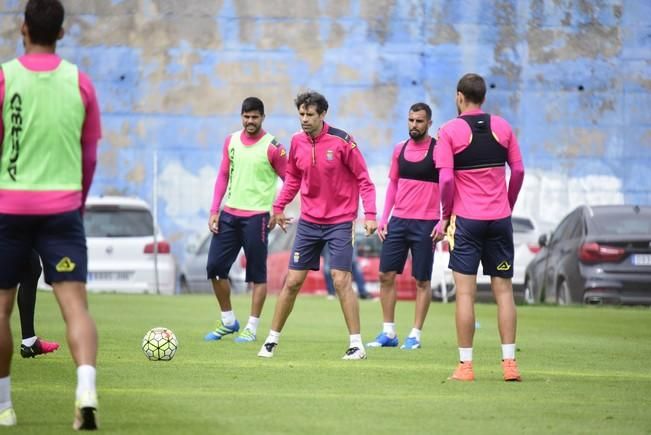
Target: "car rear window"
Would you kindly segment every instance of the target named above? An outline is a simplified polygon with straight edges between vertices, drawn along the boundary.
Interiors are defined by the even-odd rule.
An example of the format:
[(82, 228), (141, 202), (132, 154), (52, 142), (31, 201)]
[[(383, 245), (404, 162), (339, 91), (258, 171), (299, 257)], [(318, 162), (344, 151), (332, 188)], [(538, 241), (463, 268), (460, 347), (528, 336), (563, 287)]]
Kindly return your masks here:
[(634, 213), (632, 209), (629, 211), (612, 211), (593, 215), (591, 228), (595, 234), (620, 235), (639, 234), (651, 234), (651, 215), (647, 213)]
[(534, 227), (533, 222), (529, 219), (524, 218), (512, 217), (512, 225), (514, 233), (522, 233), (534, 231)]
[(117, 207), (94, 207), (87, 208), (84, 214), (84, 226), (87, 237), (136, 237), (149, 236), (153, 235), (153, 219), (149, 210)]

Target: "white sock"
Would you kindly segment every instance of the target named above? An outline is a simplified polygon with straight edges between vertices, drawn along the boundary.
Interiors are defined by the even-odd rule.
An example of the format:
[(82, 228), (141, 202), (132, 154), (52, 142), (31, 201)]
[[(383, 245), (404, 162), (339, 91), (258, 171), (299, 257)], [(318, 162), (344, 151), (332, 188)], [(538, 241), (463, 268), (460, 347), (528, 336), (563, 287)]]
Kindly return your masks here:
[(361, 334), (351, 334), (349, 337), (350, 342), (349, 340), (350, 346), (348, 347), (357, 347), (361, 349), (365, 349), (364, 348), (362, 341)]
[(232, 311), (222, 311), (221, 313), (221, 317), (222, 323), (226, 326), (231, 326), (235, 323), (236, 319), (234, 312), (234, 311), (230, 310)]
[(502, 349), (502, 359), (515, 359), (515, 351), (516, 347), (515, 343), (511, 344), (503, 344), (501, 345)]
[(12, 407), (11, 394), (11, 385), (10, 376), (6, 376), (8, 377), (0, 378), (0, 410), (3, 410)]
[(96, 370), (94, 366), (88, 365), (80, 365), (77, 369), (77, 381), (76, 398), (79, 399), (82, 394), (87, 391), (96, 392)]
[(391, 338), (394, 338), (396, 335), (395, 327), (395, 323), (384, 322), (383, 325), (383, 333), (384, 333)]
[(257, 317), (250, 316), (248, 320), (248, 322), (245, 329), (249, 329), (253, 334), (256, 334), (260, 319)]
[(22, 344), (28, 347), (31, 347), (36, 342), (37, 338), (38, 337), (35, 336), (25, 339), (22, 340)]
[(460, 361), (463, 362), (471, 362), (473, 357), (473, 349), (472, 347), (470, 348), (459, 348)]
[(408, 337), (416, 338), (419, 342), (421, 339), (421, 330), (416, 328), (412, 328), (411, 332), (409, 333)]
[(265, 341), (265, 343), (278, 343), (279, 341), (280, 336), (280, 332), (270, 330), (267, 338)]

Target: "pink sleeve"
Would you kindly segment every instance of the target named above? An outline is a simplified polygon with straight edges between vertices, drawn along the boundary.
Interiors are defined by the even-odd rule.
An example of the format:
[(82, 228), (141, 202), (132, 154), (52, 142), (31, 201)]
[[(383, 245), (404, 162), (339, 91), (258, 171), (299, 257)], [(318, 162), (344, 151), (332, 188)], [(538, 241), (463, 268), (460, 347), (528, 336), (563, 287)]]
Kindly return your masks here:
[(395, 199), (397, 190), (398, 180), (392, 178), (389, 183), (387, 189), (385, 200), (385, 204), (382, 217), (381, 216), (380, 225), (385, 226), (388, 222), (391, 211), (395, 204)]
[(350, 142), (343, 145), (346, 149), (344, 155), (346, 156), (345, 161), (348, 168), (358, 181), (360, 195), (364, 209), (365, 219), (370, 220), (375, 220), (377, 212), (376, 209), (376, 194), (375, 187), (370, 178), (367, 166), (360, 150), (351, 135)]
[(4, 81), (4, 76), (2, 68), (0, 68), (0, 150), (1, 152), (1, 147), (4, 136), (4, 129), (2, 112), (4, 97), (5, 90)]
[(389, 174), (389, 178), (392, 180), (397, 180), (399, 177), (399, 171), (398, 160), (402, 147), (405, 143), (398, 143), (394, 148), (392, 155)]
[(444, 125), (439, 132), (439, 137), (435, 149), (435, 160), (437, 168), (454, 168), (454, 161), (453, 146), (451, 134), (448, 130), (448, 125)]
[(294, 199), (300, 188), (302, 175), (296, 164), (294, 139), (292, 139), (287, 163), (285, 177), (282, 189), (275, 201), (273, 205), (273, 211), (275, 214), (283, 212), (286, 206)]
[(229, 179), (230, 161), (228, 152), (231, 136), (229, 135), (224, 141), (221, 164), (215, 183), (212, 204), (210, 210), (210, 214), (216, 214), (219, 212), (224, 195), (225, 194)]
[(281, 143), (276, 146), (271, 144), (268, 149), (267, 154), (269, 161), (277, 175), (284, 181), (286, 172), (287, 162), (287, 157), (285, 149)]
[(86, 141), (97, 141), (102, 137), (100, 116), (100, 112), (95, 90), (91, 81), (86, 74), (79, 72), (79, 83), (80, 91), (86, 114), (82, 130), (82, 143)]
[(522, 161), (520, 161), (509, 163), (511, 173), (509, 181), (508, 190), (508, 199), (511, 210), (513, 210), (519, 193), (523, 183), (524, 177), (524, 166)]
[(442, 219), (449, 219), (452, 213), (452, 209), (454, 200), (454, 191), (455, 187), (454, 180), (454, 170), (448, 167), (439, 169), (439, 188), (442, 212)]
[(101, 137), (101, 126), (99, 106), (94, 88), (89, 78), (83, 73), (79, 71), (79, 86), (83, 104), (85, 108), (85, 116), (81, 135), (82, 157), (82, 203), (84, 205), (93, 180), (97, 161), (97, 150), (98, 142)]

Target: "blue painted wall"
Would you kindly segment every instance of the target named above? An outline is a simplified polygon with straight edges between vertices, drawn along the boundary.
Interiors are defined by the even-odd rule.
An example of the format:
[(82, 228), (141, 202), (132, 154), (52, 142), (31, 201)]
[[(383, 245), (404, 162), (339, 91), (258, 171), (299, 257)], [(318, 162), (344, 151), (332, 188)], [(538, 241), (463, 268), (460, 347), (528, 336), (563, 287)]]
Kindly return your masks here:
[[(302, 1), (204, 0), (185, 2), (162, 0), (67, 0), (66, 35), (58, 49), (63, 56), (77, 63), (94, 79), (102, 109), (104, 136), (100, 145), (99, 164), (91, 194), (118, 193), (139, 196), (153, 202), (156, 182), (159, 222), (181, 261), (185, 243), (204, 232), (224, 136), (240, 127), (239, 106), (244, 96), (258, 95), (266, 102), (268, 115), (264, 126), (286, 144), (299, 126), (291, 99), (300, 89), (311, 88), (324, 92), (331, 104), (327, 121), (354, 134), (366, 157), (379, 190), (378, 202), (381, 206), (392, 145), (406, 136), (406, 116), (409, 105), (422, 100), (433, 106), (436, 127), (455, 115), (454, 96), (457, 79), (467, 71), (483, 74), (490, 86), (485, 109), (508, 118), (517, 130), (528, 175), (515, 213), (533, 215), (544, 227), (552, 224), (579, 203), (651, 203), (651, 2), (630, 0), (465, 0), (306, 0)], [(0, 59), (10, 59), (22, 51), (18, 32), (24, 1), (0, 0)], [(159, 163), (154, 169), (154, 151)]]

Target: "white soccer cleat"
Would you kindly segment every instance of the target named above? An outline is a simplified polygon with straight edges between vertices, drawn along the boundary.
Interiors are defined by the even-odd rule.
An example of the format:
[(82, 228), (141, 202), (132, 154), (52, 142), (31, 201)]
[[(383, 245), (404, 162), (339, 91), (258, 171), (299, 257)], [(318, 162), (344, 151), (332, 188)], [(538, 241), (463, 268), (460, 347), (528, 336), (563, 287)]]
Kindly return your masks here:
[(271, 342), (268, 342), (264, 343), (257, 355), (260, 357), (268, 358), (272, 358), (273, 357), (273, 353), (278, 343)]
[(366, 354), (364, 349), (359, 347), (352, 347), (347, 350), (345, 354), (342, 358), (344, 360), (362, 360), (367, 358)]
[(75, 417), (72, 426), (74, 430), (98, 430), (98, 418), (97, 413), (98, 403), (96, 391), (86, 391), (75, 401)]
[(13, 408), (9, 407), (0, 412), (0, 426), (14, 426), (17, 424), (17, 420), (16, 415)]

